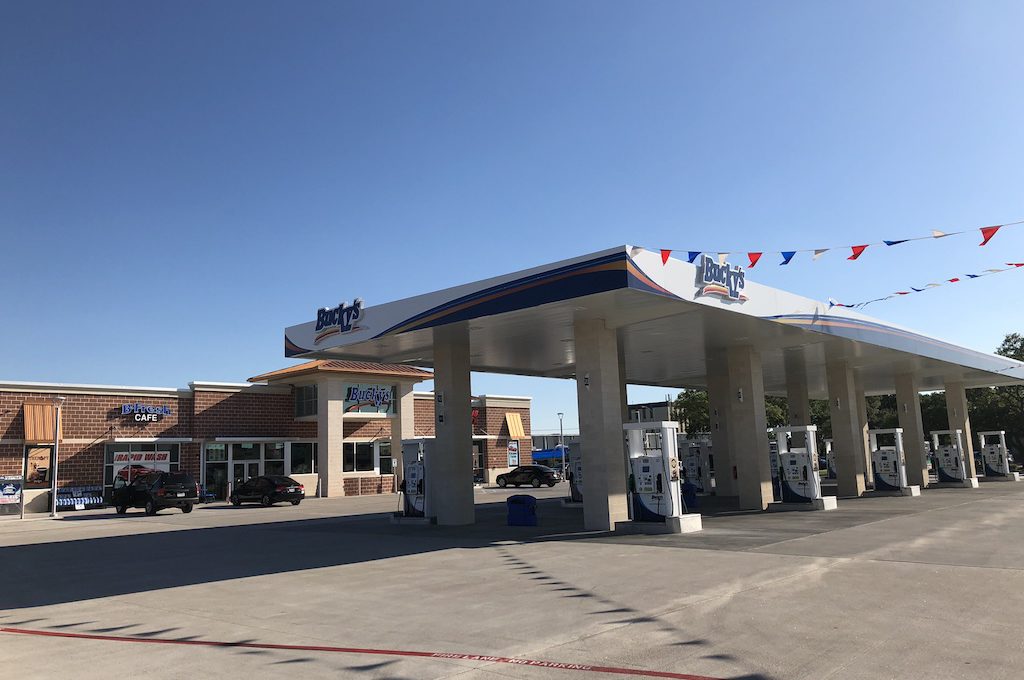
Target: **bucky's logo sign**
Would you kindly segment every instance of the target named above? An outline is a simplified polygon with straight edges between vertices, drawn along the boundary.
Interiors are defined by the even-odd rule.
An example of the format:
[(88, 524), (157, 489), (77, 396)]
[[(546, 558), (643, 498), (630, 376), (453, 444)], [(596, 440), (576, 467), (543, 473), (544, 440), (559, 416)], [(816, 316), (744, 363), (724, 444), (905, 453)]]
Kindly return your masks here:
[(342, 302), (337, 308), (325, 308), (318, 310), (315, 330), (316, 334), (313, 344), (318, 344), (327, 337), (336, 334), (349, 332), (361, 328), (354, 323), (361, 317), (363, 301), (357, 297), (350, 306)]
[(702, 287), (696, 295), (716, 295), (731, 301), (747, 301), (747, 297), (741, 293), (745, 286), (745, 275), (743, 269), (737, 265), (731, 268), (728, 263), (719, 264), (710, 257), (703, 254), (699, 271), (699, 280)]

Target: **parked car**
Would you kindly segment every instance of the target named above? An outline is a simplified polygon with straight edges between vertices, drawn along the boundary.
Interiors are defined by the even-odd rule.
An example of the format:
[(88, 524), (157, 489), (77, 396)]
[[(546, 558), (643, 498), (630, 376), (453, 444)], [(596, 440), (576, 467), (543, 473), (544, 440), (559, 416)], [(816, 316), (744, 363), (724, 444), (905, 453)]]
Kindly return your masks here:
[(152, 471), (135, 478), (130, 484), (123, 477), (115, 477), (111, 500), (118, 514), (125, 514), (129, 508), (144, 508), (147, 515), (154, 515), (160, 510), (171, 507), (178, 508), (184, 513), (190, 513), (199, 496), (198, 485), (192, 477), (183, 472)]
[(304, 498), (304, 486), (290, 477), (273, 475), (265, 475), (251, 478), (233, 490), (229, 500), (235, 507), (246, 501), (258, 501), (264, 506), (270, 506), (279, 502), (289, 502), (296, 507)]
[(555, 470), (549, 467), (541, 465), (528, 465), (517, 467), (509, 472), (497, 476), (496, 481), (499, 487), (504, 487), (511, 485), (518, 487), (523, 484), (531, 484), (535, 489), (545, 484), (552, 488), (561, 479), (561, 475)]

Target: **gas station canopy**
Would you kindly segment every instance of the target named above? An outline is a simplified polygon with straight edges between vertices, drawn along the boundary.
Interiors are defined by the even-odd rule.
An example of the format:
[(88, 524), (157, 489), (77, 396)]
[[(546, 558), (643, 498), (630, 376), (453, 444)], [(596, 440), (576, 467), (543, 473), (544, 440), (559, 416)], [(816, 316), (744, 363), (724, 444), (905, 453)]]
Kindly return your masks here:
[(865, 315), (745, 280), (744, 269), (704, 256), (695, 264), (670, 258), (663, 264), (660, 253), (629, 245), (367, 308), (359, 301), (317, 311), (317, 320), (290, 327), (284, 332), (287, 357), (360, 360), (434, 366), (433, 328), (453, 324), (468, 324), (472, 371), (561, 378), (575, 378), (574, 322), (597, 317), (619, 332), (627, 384), (688, 388), (706, 388), (706, 356), (733, 346), (751, 346), (761, 355), (766, 393), (786, 395), (786, 355), (804, 358), (810, 398), (827, 398), (826, 363), (842, 359), (861, 376), (866, 394), (893, 393), (896, 374), (914, 374), (922, 391), (941, 390), (946, 382), (962, 382), (967, 388), (1024, 383), (1024, 363), (948, 343)]

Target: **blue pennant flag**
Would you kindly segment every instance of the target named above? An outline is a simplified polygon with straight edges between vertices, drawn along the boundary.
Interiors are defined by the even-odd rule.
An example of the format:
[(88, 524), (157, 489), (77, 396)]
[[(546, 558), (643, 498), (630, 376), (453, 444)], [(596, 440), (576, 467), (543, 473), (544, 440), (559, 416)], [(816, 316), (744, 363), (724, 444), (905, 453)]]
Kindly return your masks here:
[(783, 260), (779, 265), (788, 265), (795, 255), (797, 251), (782, 251), (781, 253)]
[(688, 251), (688, 262), (693, 264), (696, 259), (701, 253), (701, 251)]
[(912, 290), (916, 292), (921, 292), (925, 289), (923, 288), (919, 288), (911, 287)]
[(970, 278), (977, 278), (981, 275), (970, 274), (965, 275)]
[(907, 242), (910, 239), (905, 239), (903, 240), (885, 240), (883, 241), (886, 246), (891, 246)]

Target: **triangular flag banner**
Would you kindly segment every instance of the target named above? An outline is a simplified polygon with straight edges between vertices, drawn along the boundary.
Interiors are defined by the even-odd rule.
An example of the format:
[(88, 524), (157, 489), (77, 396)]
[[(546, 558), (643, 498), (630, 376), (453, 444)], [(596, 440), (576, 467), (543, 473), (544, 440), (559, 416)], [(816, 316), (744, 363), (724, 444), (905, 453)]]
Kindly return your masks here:
[(998, 273), (1006, 270), (1003, 268), (993, 269), (989, 268), (991, 269), (986, 269), (985, 272), (992, 273)]
[(719, 265), (724, 266), (730, 253), (726, 252), (718, 252), (718, 261)]
[(671, 249), (661, 249), (660, 252), (663, 265), (667, 263), (672, 251)]
[(835, 300), (831, 298), (827, 298), (827, 300), (829, 307), (830, 308), (834, 306), (837, 306), (838, 304)]
[(795, 255), (797, 251), (782, 251), (781, 253), (783, 260), (779, 265), (788, 265)]
[(756, 266), (763, 253), (761, 252), (748, 252), (749, 263), (748, 268), (752, 268)]
[(932, 230), (932, 237), (935, 238), (940, 238), (945, 237), (949, 235), (944, 232), (936, 230)]
[(1010, 266), (1017, 267), (1017, 268), (1024, 267), (1024, 262), (1019, 262), (1021, 263), (1006, 263)]
[(701, 251), (688, 251), (688, 262), (692, 264), (701, 253), (699, 252)]
[(970, 278), (977, 278), (982, 275), (971, 274), (966, 275)]
[(851, 246), (852, 254), (846, 259), (851, 260), (856, 260), (861, 256), (868, 246), (869, 245), (858, 245), (856, 246)]
[(908, 241), (910, 239), (906, 239), (902, 240), (884, 240), (883, 243), (887, 246), (892, 246), (904, 243)]
[(899, 295), (906, 295), (911, 293), (908, 291), (898, 291), (894, 294)]
[(813, 258), (811, 259), (815, 260), (819, 259), (824, 253), (828, 252), (829, 249), (825, 248), (827, 249), (818, 249), (814, 250)]
[(938, 283), (930, 283), (926, 285), (926, 288), (930, 288), (939, 287), (942, 285)]
[(923, 288), (919, 288), (911, 287), (911, 290), (915, 292), (921, 292), (925, 289)]
[(1001, 226), (993, 226), (981, 228), (980, 230), (983, 237), (983, 241), (978, 245), (982, 246), (986, 245), (991, 239), (998, 231), (1002, 227)]
[(955, 278), (948, 279), (947, 282), (952, 283), (959, 282), (960, 280), (960, 278), (959, 278), (953, 277)]
[(639, 246), (634, 246), (630, 248), (630, 257), (635, 257), (644, 250), (643, 249), (643, 248)]

